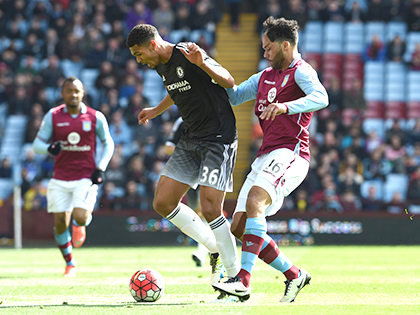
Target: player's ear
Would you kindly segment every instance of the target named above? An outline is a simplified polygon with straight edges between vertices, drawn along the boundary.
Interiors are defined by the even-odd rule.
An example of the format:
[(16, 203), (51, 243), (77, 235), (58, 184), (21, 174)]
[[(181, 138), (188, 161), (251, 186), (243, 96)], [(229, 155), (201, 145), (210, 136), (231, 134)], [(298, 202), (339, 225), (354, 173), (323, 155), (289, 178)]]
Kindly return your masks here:
[(151, 49), (155, 50), (157, 46), (157, 42), (155, 40), (151, 40), (150, 43), (150, 45)]

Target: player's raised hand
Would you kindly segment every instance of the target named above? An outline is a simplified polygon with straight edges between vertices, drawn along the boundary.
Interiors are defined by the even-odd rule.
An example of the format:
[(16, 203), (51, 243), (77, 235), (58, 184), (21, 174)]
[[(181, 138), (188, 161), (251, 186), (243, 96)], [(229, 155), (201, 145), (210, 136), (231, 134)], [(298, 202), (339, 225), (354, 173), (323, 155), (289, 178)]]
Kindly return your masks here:
[(154, 108), (145, 108), (139, 113), (138, 118), (138, 123), (139, 125), (143, 124), (147, 124), (149, 119), (152, 119), (157, 116), (156, 115), (154, 112)]
[(259, 117), (260, 119), (265, 120), (270, 120), (268, 119), (274, 120), (277, 114), (278, 115), (283, 114), (287, 112), (287, 108), (285, 104), (281, 103), (272, 103), (267, 106)]
[(190, 62), (199, 66), (204, 63), (204, 57), (202, 52), (200, 48), (197, 44), (190, 42), (187, 44), (188, 52), (184, 49), (181, 48), (180, 50), (184, 55)]

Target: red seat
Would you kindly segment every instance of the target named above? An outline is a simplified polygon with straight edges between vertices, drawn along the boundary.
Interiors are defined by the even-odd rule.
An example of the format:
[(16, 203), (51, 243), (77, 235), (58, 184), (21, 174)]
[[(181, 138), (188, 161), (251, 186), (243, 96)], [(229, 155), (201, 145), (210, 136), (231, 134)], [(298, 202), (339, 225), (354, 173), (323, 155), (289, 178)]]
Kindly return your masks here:
[(408, 101), (406, 105), (407, 109), (407, 118), (410, 119), (415, 119), (420, 118), (420, 101), (410, 101), (409, 103)]
[(393, 101), (389, 101), (384, 104), (385, 106), (385, 118), (401, 119), (405, 119), (406, 117), (406, 109), (405, 102)]
[(384, 106), (382, 102), (380, 101), (368, 101), (367, 104), (367, 108), (364, 113), (364, 118), (383, 118), (384, 116)]

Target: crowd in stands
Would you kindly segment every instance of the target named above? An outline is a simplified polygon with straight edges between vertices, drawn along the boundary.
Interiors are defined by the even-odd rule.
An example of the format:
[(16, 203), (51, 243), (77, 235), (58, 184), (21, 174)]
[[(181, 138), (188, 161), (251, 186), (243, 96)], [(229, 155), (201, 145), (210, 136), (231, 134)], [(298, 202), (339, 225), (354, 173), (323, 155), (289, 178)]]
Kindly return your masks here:
[[(196, 0), (0, 0), (0, 48), (0, 138), (2, 137), (6, 120), (11, 115), (22, 115), (28, 118), (21, 161), (22, 193), (25, 210), (42, 209), (46, 204), (46, 182), (52, 175), (53, 157), (34, 155), (31, 145), (45, 113), (51, 108), (61, 103), (60, 88), (64, 77), (74, 75), (80, 77), (86, 88), (84, 103), (103, 112), (109, 122), (111, 134), (116, 144), (115, 152), (106, 172), (106, 181), (101, 188), (97, 207), (116, 211), (126, 209), (149, 210), (157, 179), (168, 157), (164, 152), (164, 144), (179, 113), (174, 105), (164, 114), (144, 125), (137, 125), (137, 116), (142, 108), (157, 105), (146, 83), (153, 70), (136, 63), (125, 45), (125, 37), (134, 25), (141, 22), (154, 24), (164, 38), (172, 42), (191, 40), (199, 43), (211, 56), (215, 56), (216, 26), (226, 10), (234, 16), (230, 23), (234, 31), (241, 31), (237, 16), (241, 11), (242, 1)], [(350, 107), (364, 110), (363, 83), (355, 80), (353, 90), (341, 90), (341, 82), (332, 80), (328, 85), (331, 106), (317, 114), (311, 127), (312, 139), (311, 145), (312, 161), (309, 176), (293, 195), (286, 199), (284, 208), (289, 210), (346, 212), (365, 211), (386, 211), (400, 214), (409, 204), (420, 205), (420, 119), (410, 126), (394, 121), (384, 137), (374, 133), (366, 134), (362, 127), (362, 119), (342, 119), (343, 108)], [(307, 21), (348, 21), (356, 23), (370, 21), (406, 21), (409, 31), (420, 31), (420, 1), (384, 0), (273, 0), (257, 1), (249, 0), (246, 4), (252, 12), (258, 12), (258, 21), (255, 30), (260, 34), (263, 20), (270, 16), (296, 19), (304, 32)], [(410, 180), (405, 195), (385, 196), (384, 187), (390, 174), (401, 174)], [(368, 51), (367, 56), (373, 53), (396, 61), (401, 55), (401, 39), (396, 38), (386, 53), (381, 45)], [(1, 156), (0, 178), (11, 178), (16, 157)], [(250, 161), (260, 144), (261, 135), (257, 125), (253, 125)], [(420, 43), (418, 52), (413, 60), (413, 69), (420, 70)], [(376, 183), (365, 188), (364, 182)], [(323, 73), (317, 68), (322, 80)]]

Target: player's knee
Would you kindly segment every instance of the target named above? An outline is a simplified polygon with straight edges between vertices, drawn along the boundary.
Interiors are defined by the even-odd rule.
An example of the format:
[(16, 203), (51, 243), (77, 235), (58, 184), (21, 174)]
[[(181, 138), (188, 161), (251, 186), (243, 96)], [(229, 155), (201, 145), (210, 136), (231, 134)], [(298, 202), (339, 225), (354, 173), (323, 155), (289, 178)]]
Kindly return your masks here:
[(160, 198), (156, 198), (156, 196), (153, 201), (153, 207), (157, 213), (158, 213), (164, 217), (168, 216), (171, 212), (175, 209), (176, 205), (172, 205), (170, 204), (166, 201)]

